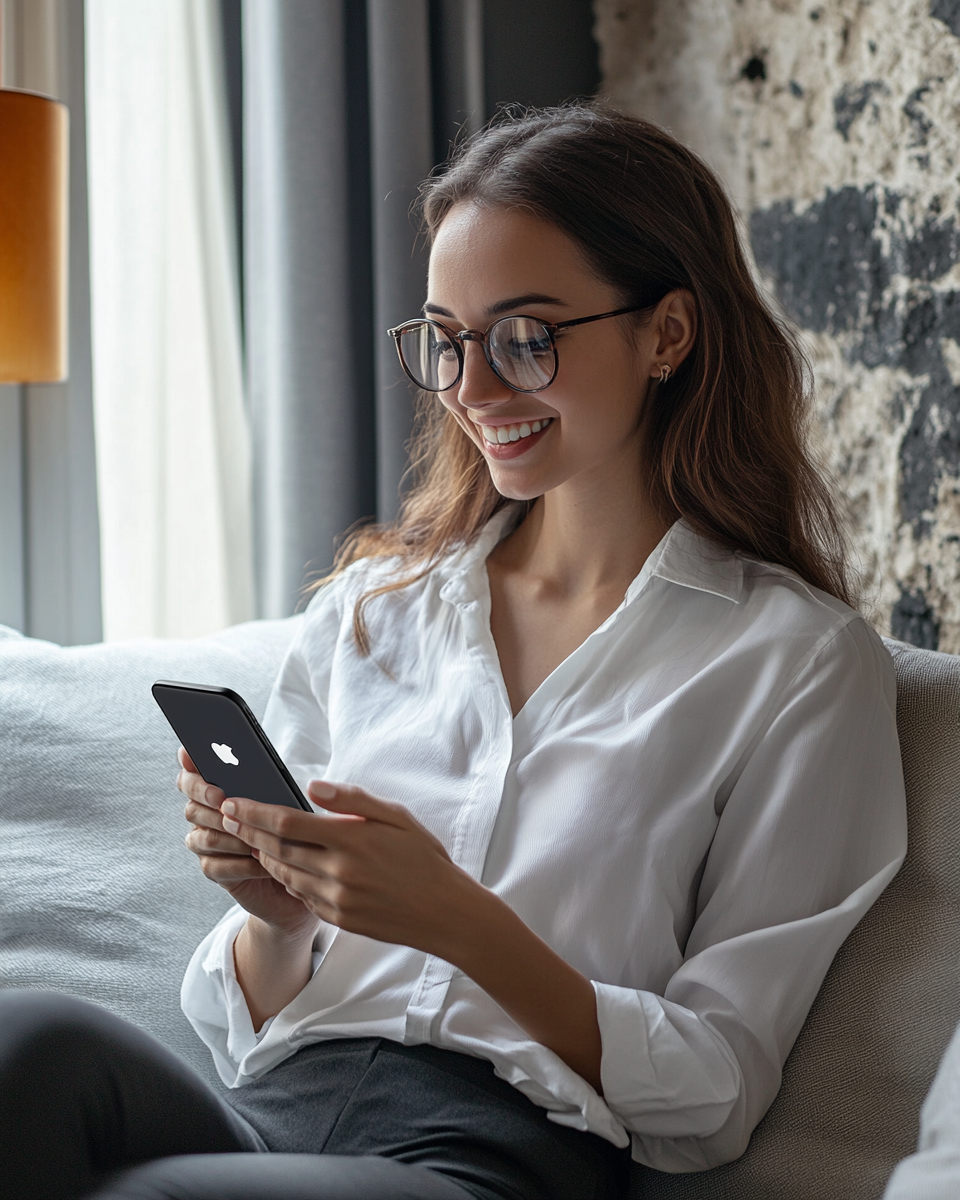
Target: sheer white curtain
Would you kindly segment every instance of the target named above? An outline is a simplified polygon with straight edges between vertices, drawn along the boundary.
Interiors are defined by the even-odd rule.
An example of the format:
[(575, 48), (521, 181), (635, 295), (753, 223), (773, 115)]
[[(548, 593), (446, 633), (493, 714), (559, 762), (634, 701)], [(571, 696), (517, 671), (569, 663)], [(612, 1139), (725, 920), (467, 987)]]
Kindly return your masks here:
[(243, 392), (236, 244), (218, 0), (86, 0), (87, 82), (94, 391), (101, 538), (104, 639), (143, 635), (195, 636), (253, 616), (249, 432)]

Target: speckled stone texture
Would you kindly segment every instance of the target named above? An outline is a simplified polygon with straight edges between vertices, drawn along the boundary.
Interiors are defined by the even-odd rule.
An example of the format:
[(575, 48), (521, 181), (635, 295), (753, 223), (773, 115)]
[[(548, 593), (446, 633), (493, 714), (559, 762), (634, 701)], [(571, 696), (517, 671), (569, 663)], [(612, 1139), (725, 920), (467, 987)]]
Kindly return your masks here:
[(863, 575), (864, 607), (881, 631), (922, 647), (960, 653), (960, 84), (960, 0), (643, 0), (595, 0), (605, 94), (619, 106), (666, 126), (713, 165), (729, 187), (764, 284), (801, 328), (815, 376), (818, 439), (826, 462), (848, 499), (857, 564)]

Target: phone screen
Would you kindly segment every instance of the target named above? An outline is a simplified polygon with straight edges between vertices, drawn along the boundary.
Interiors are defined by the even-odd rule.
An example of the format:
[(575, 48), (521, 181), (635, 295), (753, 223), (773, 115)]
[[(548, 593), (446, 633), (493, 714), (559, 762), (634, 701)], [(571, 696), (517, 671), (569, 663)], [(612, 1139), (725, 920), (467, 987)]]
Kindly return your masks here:
[(238, 694), (227, 688), (160, 680), (152, 686), (152, 694), (205, 781), (222, 789), (227, 797), (236, 796), (313, 811), (249, 708)]

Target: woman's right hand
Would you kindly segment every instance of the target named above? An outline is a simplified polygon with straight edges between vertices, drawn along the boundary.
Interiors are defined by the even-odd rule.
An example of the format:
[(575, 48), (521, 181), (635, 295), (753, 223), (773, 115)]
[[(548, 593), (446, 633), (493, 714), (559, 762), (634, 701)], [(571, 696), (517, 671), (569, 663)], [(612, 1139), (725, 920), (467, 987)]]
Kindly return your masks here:
[(253, 856), (245, 843), (224, 831), (220, 807), (226, 797), (221, 790), (205, 782), (182, 746), (177, 754), (182, 768), (177, 780), (178, 789), (187, 797), (185, 816), (192, 828), (185, 838), (186, 845), (198, 858), (204, 875), (221, 886), (247, 911), (283, 938), (312, 938), (320, 923), (316, 915), (267, 872)]

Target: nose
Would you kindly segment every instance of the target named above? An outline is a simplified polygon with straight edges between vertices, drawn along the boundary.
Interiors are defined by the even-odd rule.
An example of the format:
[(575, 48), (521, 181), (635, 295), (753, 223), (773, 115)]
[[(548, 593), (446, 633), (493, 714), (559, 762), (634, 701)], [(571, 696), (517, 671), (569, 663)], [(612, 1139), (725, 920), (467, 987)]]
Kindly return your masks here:
[(514, 394), (498, 377), (488, 363), (482, 345), (473, 341), (469, 341), (464, 344), (464, 360), (463, 371), (457, 395), (458, 402), (462, 407), (477, 410), (485, 409), (509, 400)]

